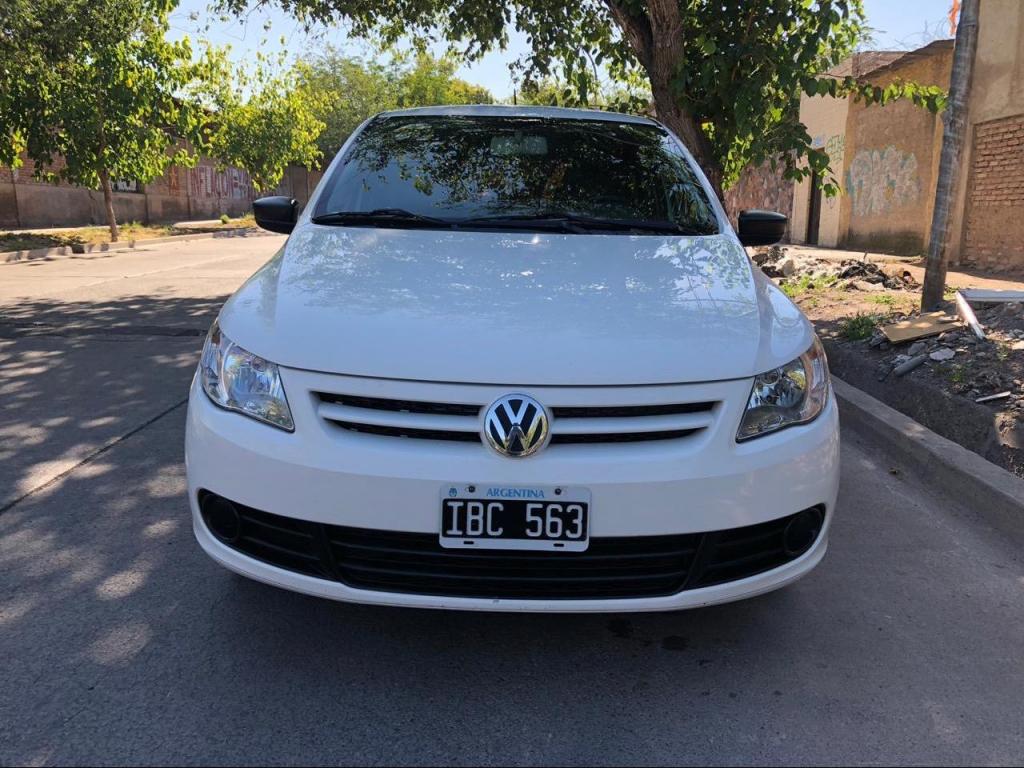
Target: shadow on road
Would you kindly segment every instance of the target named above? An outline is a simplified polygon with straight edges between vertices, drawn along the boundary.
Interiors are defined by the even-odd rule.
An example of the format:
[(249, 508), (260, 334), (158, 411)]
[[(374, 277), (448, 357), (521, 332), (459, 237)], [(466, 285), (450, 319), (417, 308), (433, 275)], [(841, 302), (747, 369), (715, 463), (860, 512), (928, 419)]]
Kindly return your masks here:
[(0, 310), (0, 509), (88, 456), (184, 400), (204, 336), (223, 299), (157, 299), (141, 296), (106, 302), (26, 302)]
[(148, 336), (204, 335), (227, 296), (207, 298), (155, 297), (151, 295), (139, 295), (110, 300), (69, 301), (23, 300), (17, 304), (0, 307), (0, 339), (36, 335), (64, 337), (87, 336), (98, 338), (127, 335)]

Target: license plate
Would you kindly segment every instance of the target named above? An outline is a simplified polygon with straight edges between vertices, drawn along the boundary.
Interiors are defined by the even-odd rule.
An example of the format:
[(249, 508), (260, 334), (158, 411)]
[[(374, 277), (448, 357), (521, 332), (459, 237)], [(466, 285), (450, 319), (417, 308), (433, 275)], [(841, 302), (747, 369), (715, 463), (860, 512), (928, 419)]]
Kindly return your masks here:
[(441, 511), (440, 546), (452, 549), (502, 549), (582, 552), (588, 548), (589, 538), (590, 493), (587, 489), (555, 486), (515, 487), (506, 486), (451, 484), (441, 489)]

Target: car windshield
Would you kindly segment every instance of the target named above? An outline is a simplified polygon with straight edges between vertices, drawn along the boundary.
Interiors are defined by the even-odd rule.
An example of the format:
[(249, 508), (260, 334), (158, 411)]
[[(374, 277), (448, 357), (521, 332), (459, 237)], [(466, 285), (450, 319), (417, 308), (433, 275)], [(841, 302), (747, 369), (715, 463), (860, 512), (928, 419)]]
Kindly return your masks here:
[(508, 229), (551, 229), (554, 224), (569, 232), (618, 231), (644, 233), (713, 234), (718, 231), (715, 213), (686, 156), (667, 132), (655, 124), (560, 118), (420, 115), (377, 118), (364, 129), (328, 181), (314, 213), (314, 222), (341, 224), (434, 227), (463, 226)]

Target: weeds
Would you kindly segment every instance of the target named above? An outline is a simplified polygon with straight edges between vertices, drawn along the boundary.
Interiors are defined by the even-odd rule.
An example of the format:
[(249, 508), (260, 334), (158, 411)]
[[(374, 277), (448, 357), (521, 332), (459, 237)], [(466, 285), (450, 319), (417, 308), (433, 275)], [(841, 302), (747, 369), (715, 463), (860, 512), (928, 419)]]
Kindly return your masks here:
[(968, 378), (968, 366), (963, 364), (955, 363), (948, 368), (946, 374), (950, 382), (958, 387), (966, 385)]
[(811, 290), (828, 288), (834, 285), (838, 281), (838, 277), (834, 275), (825, 275), (818, 277), (814, 277), (805, 274), (796, 279), (789, 279), (780, 286), (784, 293), (792, 299), (796, 298)]
[(897, 297), (891, 294), (878, 294), (867, 297), (869, 302), (893, 308), (898, 302)]
[(855, 316), (844, 320), (839, 327), (839, 334), (844, 338), (850, 341), (857, 341), (869, 339), (872, 336), (877, 325), (882, 318), (878, 315), (872, 314), (859, 313)]

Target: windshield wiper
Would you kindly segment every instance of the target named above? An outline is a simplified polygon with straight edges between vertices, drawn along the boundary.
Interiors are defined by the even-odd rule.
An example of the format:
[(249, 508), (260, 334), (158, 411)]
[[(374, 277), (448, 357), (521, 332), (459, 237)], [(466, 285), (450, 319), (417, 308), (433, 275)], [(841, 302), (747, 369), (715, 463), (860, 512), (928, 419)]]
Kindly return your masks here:
[(318, 224), (357, 224), (372, 224), (377, 223), (406, 226), (451, 228), (455, 222), (419, 214), (401, 208), (380, 208), (367, 211), (340, 211), (321, 214), (311, 217), (312, 222)]
[(705, 230), (693, 227), (686, 227), (671, 221), (650, 219), (611, 218), (588, 216), (567, 212), (554, 211), (536, 213), (486, 216), (462, 219), (457, 222), (460, 227), (477, 227), (508, 226), (528, 228), (540, 225), (546, 228), (553, 227), (575, 232), (600, 230), (617, 231), (644, 231), (680, 235), (703, 235), (712, 234)]
[(453, 229), (464, 228), (492, 228), (539, 229), (578, 233), (597, 231), (644, 231), (686, 236), (696, 236), (714, 234), (703, 229), (688, 227), (667, 220), (595, 217), (560, 211), (546, 211), (522, 214), (504, 214), (456, 219), (446, 219), (429, 216), (398, 208), (380, 208), (367, 211), (341, 211), (326, 213), (311, 217), (315, 224), (342, 225), (380, 224), (398, 226)]

